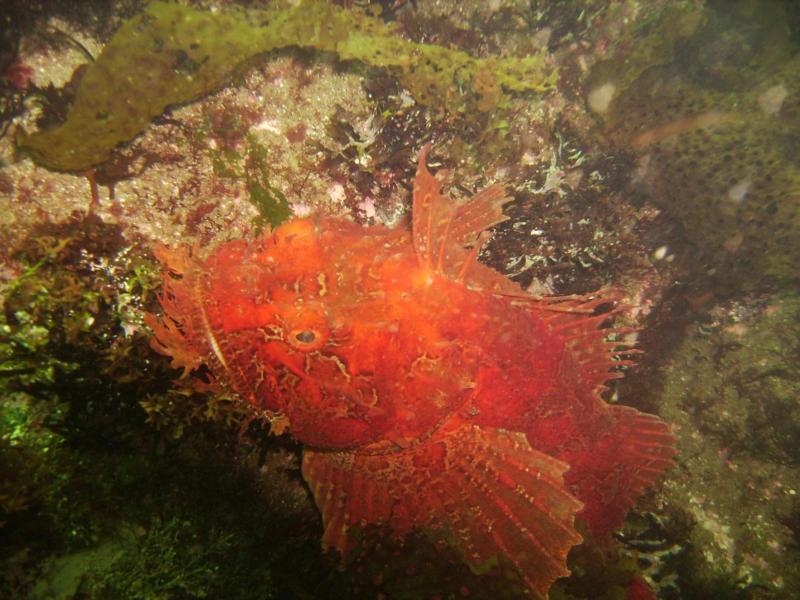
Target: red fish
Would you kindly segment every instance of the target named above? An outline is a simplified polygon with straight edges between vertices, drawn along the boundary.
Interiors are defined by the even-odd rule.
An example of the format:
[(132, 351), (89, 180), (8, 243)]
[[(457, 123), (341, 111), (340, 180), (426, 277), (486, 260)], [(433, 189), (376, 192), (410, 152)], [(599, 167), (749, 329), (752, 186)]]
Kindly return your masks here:
[(363, 227), (337, 218), (295, 219), (253, 241), (225, 242), (204, 258), (187, 248), (157, 251), (166, 268), (160, 320), (152, 317), (153, 346), (187, 374), (204, 365), (223, 383), (305, 445), (302, 470), (323, 517), (323, 545), (347, 554), (354, 545), (353, 528), (382, 523), (399, 537), (415, 529), (443, 532), (456, 545), (468, 563), (477, 567), (499, 554), (511, 560), (535, 595), (545, 597), (554, 579), (567, 575), (567, 551), (582, 540), (575, 527), (576, 516), (599, 538), (620, 524), (635, 500), (671, 465), (675, 443), (666, 423), (628, 407), (608, 404), (600, 397), (618, 366), (629, 364), (630, 347), (608, 338), (628, 331), (600, 327), (619, 308), (602, 309), (618, 302), (618, 293), (607, 290), (584, 296), (537, 298), (476, 260), (489, 228), (505, 219), (501, 207), (508, 201), (501, 186), (491, 186), (463, 203), (446, 199), (425, 164), (427, 147), (422, 151), (414, 185), (412, 228)]

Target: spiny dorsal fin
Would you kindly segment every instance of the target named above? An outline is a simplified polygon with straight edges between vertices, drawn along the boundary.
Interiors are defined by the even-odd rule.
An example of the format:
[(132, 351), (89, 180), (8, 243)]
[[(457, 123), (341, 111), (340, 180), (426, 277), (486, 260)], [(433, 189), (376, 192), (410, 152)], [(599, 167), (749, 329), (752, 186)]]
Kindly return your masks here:
[(464, 203), (457, 203), (441, 194), (441, 185), (428, 170), (425, 163), (431, 145), (426, 145), (421, 152), (414, 184), (412, 229), (414, 246), (421, 265), (452, 279), (464, 281), (472, 265), (476, 264), (477, 256), (481, 246), (488, 238), (480, 234), (508, 217), (502, 213), (502, 207), (508, 200), (501, 185), (494, 185), (482, 190)]

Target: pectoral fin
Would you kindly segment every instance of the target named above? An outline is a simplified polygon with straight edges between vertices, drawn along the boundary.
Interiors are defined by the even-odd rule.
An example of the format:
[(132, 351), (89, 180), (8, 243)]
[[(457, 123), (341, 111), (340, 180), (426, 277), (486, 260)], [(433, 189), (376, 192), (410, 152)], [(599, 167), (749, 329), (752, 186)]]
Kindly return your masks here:
[(451, 431), (441, 431), (425, 442), (396, 452), (371, 454), (351, 452), (305, 451), (303, 471), (321, 511), (325, 528), (323, 545), (347, 554), (352, 548), (350, 529), (359, 524), (385, 524), (399, 537), (415, 529), (446, 532), (463, 554), (467, 562), (477, 567), (496, 555), (503, 555), (515, 565), (531, 590), (540, 597), (545, 597), (553, 581), (568, 574), (566, 559), (568, 550), (582, 540), (574, 528), (574, 517), (583, 505), (565, 490), (563, 478), (567, 465), (531, 448), (524, 436), (499, 430), (462, 425)]

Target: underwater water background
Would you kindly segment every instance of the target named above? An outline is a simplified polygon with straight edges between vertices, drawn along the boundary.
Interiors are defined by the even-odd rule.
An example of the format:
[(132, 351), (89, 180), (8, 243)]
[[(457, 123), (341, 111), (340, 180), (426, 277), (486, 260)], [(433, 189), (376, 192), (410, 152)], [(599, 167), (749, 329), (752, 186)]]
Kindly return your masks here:
[(457, 199), (499, 182), (511, 199), (479, 259), (536, 295), (586, 294), (607, 286), (622, 290), (629, 309), (616, 321), (639, 330), (637, 364), (612, 385), (605, 399), (658, 415), (672, 426), (678, 452), (674, 466), (636, 505), (610, 544), (580, 544), (568, 556), (571, 575), (554, 583), (550, 598), (779, 599), (800, 597), (800, 270), (800, 5), (790, 0), (673, 1), (435, 0), (147, 3), (140, 0), (72, 3), (6, 1), (0, 37), (0, 360), (0, 597), (33, 599), (312, 598), (533, 598), (503, 558), (476, 573), (453, 546), (419, 532), (399, 541), (377, 527), (364, 530), (358, 551), (347, 562), (321, 550), (322, 522), (300, 469), (301, 446), (231, 393), (214, 386), (204, 369), (188, 379), (152, 348), (145, 313), (160, 313), (161, 269), (152, 251), (156, 243), (210, 248), (230, 239), (250, 239), (290, 218), (318, 214), (343, 216), (363, 226), (407, 227), (416, 160), (426, 142), (434, 146), (428, 162)]

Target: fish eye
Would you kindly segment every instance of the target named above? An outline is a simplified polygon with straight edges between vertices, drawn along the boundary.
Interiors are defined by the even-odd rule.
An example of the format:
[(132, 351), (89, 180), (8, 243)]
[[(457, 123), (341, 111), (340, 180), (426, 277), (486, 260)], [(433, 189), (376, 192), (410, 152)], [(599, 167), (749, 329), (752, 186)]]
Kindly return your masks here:
[(327, 340), (328, 336), (326, 332), (317, 328), (312, 329), (307, 327), (293, 329), (288, 332), (287, 340), (290, 345), (296, 349), (303, 352), (311, 352), (319, 349), (324, 346)]
[(330, 332), (324, 312), (315, 306), (304, 305), (295, 307), (292, 311), (285, 313), (283, 317), (283, 328), (286, 342), (295, 349), (302, 352), (312, 352), (324, 347), (330, 337)]
[(294, 334), (295, 340), (303, 344), (309, 344), (313, 343), (316, 337), (315, 333), (313, 331), (303, 330), (305, 331), (300, 331)]

